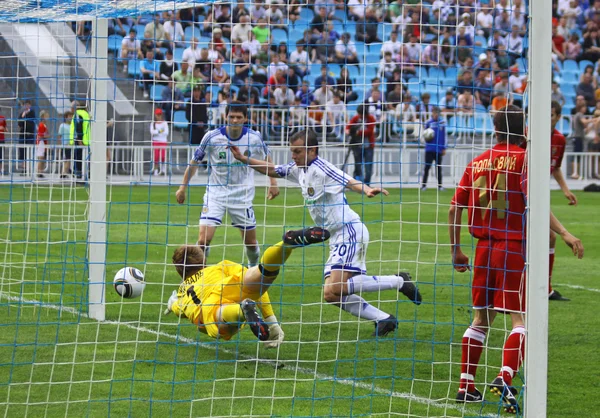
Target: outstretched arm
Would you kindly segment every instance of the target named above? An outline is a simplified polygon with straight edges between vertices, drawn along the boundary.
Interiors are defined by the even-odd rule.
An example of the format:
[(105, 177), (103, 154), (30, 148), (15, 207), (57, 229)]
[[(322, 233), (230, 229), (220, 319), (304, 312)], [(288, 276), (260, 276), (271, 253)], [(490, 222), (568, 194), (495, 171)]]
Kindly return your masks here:
[(564, 241), (572, 250), (574, 255), (581, 259), (584, 255), (584, 248), (581, 240), (572, 235), (560, 222), (554, 215), (551, 211), (550, 213), (550, 229), (561, 237)]
[(459, 272), (464, 272), (471, 269), (469, 265), (469, 259), (462, 251), (460, 245), (460, 238), (462, 223), (462, 216), (463, 208), (454, 204), (450, 206), (448, 218), (450, 242), (451, 246), (452, 261), (455, 269)]
[(242, 154), (237, 146), (230, 146), (229, 148), (231, 152), (235, 159), (241, 162), (248, 164), (254, 170), (273, 178), (279, 178), (281, 177), (277, 172), (274, 165), (268, 157), (267, 161), (260, 160), (246, 156)]
[(358, 193), (363, 194), (370, 198), (375, 196), (379, 194), (383, 194), (383, 195), (388, 197), (389, 193), (386, 189), (380, 188), (373, 188), (361, 182), (354, 179), (352, 179), (347, 182), (346, 187), (353, 191)]
[[(278, 196), (280, 192), (279, 191), (278, 184), (275, 176), (269, 176), (270, 178), (270, 185), (267, 198), (271, 200)], [(267, 162), (272, 165), (274, 165), (273, 163), (270, 155), (267, 155), (266, 162)]]

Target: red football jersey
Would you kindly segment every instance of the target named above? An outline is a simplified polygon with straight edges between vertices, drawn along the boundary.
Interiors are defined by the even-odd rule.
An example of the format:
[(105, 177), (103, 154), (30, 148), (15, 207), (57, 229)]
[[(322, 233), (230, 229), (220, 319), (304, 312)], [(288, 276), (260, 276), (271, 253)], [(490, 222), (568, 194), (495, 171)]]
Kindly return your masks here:
[(472, 236), (479, 239), (514, 240), (525, 240), (525, 233), (526, 197), (522, 190), (522, 174), (525, 168), (525, 157), (526, 153), (520, 146), (507, 144), (497, 144), (494, 148), (483, 153), (471, 161), (467, 167), (456, 190), (452, 204), (468, 208), (469, 230)]
[(47, 132), (47, 128), (44, 122), (40, 122), (38, 126), (37, 135), (37, 139), (36, 144), (40, 142), (41, 141), (45, 141), (45, 136)]
[(556, 169), (561, 167), (563, 159), (566, 146), (566, 139), (562, 133), (555, 129), (552, 134), (551, 141), (551, 173)]
[(4, 116), (0, 115), (0, 127), (1, 127), (4, 129), (0, 130), (0, 142), (4, 142), (5, 140), (5, 136), (6, 126), (7, 128), (6, 120)]

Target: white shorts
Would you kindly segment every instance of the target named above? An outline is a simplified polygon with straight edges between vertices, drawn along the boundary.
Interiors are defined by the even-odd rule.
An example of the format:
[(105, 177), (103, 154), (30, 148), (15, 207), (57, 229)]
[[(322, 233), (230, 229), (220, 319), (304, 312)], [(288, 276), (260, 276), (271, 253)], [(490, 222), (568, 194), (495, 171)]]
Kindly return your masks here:
[(338, 270), (349, 271), (361, 274), (366, 274), (366, 257), (369, 241), (369, 231), (363, 223), (349, 223), (336, 232), (332, 234), (329, 241), (330, 247), (330, 253), (324, 269), (324, 277), (329, 276), (332, 270)]
[(256, 221), (252, 205), (247, 208), (232, 208), (213, 201), (208, 201), (205, 197), (199, 223), (200, 225), (215, 226), (221, 225), (226, 213), (228, 213), (233, 226), (242, 230), (251, 230), (256, 228)]
[(39, 158), (45, 158), (46, 155), (45, 154), (46, 148), (45, 141), (39, 141), (39, 142), (36, 146), (36, 157)]

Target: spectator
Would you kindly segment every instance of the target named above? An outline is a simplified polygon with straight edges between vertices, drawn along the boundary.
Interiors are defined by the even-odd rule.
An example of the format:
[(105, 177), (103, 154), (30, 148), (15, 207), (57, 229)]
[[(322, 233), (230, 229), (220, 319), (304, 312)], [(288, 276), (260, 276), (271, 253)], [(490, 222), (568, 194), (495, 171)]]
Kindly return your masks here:
[(140, 49), (141, 49), (143, 59), (145, 59), (146, 55), (148, 51), (152, 51), (155, 55), (156, 59), (157, 58), (161, 55), (160, 51), (157, 47), (155, 42), (151, 39), (152, 35), (149, 31), (144, 33), (144, 38), (141, 43)]
[(585, 98), (588, 107), (593, 107), (596, 103), (595, 93), (595, 89), (593, 85), (593, 79), (592, 75), (588, 74), (584, 74), (581, 80), (576, 89), (576, 94)]
[(368, 106), (363, 105), (359, 105), (357, 109), (357, 114), (351, 118), (346, 129), (346, 133), (350, 139), (350, 144), (354, 158), (354, 178), (360, 181), (367, 185), (371, 183), (372, 168), (375, 144), (375, 127), (377, 123), (374, 117), (369, 114)]
[(68, 146), (70, 141), (70, 128), (73, 116), (73, 112), (67, 110), (64, 114), (64, 121), (60, 125), (58, 131), (58, 140), (61, 145), (62, 151), (62, 155), (58, 157), (63, 161), (62, 169), (60, 178), (62, 179), (67, 178), (70, 171), (70, 167), (72, 155), (72, 149)]
[(259, 53), (261, 48), (261, 44), (260, 43), (256, 38), (255, 34), (251, 31), (250, 30), (249, 36), (249, 40), (247, 41), (242, 42), (242, 50), (250, 51), (249, 52), (251, 56), (252, 57), (256, 57)]
[(159, 72), (161, 81), (166, 82), (172, 79), (173, 74), (179, 69), (179, 65), (173, 60), (173, 53), (171, 50), (167, 50), (165, 56), (166, 54), (166, 59), (160, 63)]
[(496, 55), (496, 63), (499, 70), (508, 70), (510, 66), (510, 59), (507, 53), (505, 45), (500, 45)]
[(280, 62), (287, 64), (288, 62), (288, 57), (289, 55), (287, 45), (285, 42), (280, 42), (277, 48), (276, 54), (279, 56)]
[(398, 39), (398, 34), (395, 32), (391, 32), (390, 39), (384, 42), (381, 48), (381, 53), (384, 57), (386, 52), (391, 52), (393, 60), (397, 60), (400, 53), (402, 47), (402, 43)]
[(141, 63), (140, 67), (140, 71), (142, 76), (143, 94), (143, 98), (149, 98), (149, 93), (150, 87), (154, 84), (157, 79), (160, 79), (159, 67), (159, 63), (154, 58), (154, 53), (151, 51), (147, 51), (146, 55), (146, 59)]
[(250, 22), (250, 13), (248, 9), (246, 8), (245, 4), (245, 0), (238, 0), (236, 6), (233, 8), (232, 13), (232, 22), (236, 24), (241, 22), (243, 16), (247, 16), (248, 18), (248, 22)]
[(310, 83), (306, 80), (304, 80), (300, 89), (296, 94), (296, 98), (300, 98), (300, 105), (304, 107), (306, 107), (310, 106), (313, 101), (315, 100), (314, 96), (310, 89)]
[(355, 101), (358, 97), (357, 93), (353, 91), (353, 83), (349, 76), (348, 68), (342, 66), (340, 73), (340, 75), (335, 84), (335, 88), (341, 95), (343, 101), (347, 104), (347, 103)]
[[(263, 0), (254, 0), (251, 7), (250, 8), (250, 14), (251, 20), (253, 24), (257, 24), (261, 19), (266, 19), (266, 9), (263, 4)], [(262, 21), (266, 23), (266, 20)]]
[(427, 182), (430, 169), (434, 162), (436, 163), (438, 186), (439, 191), (444, 191), (442, 179), (442, 159), (446, 152), (446, 123), (444, 119), (440, 117), (440, 111), (438, 107), (433, 107), (431, 113), (431, 119), (427, 120), (425, 124), (425, 129), (431, 128), (434, 132), (434, 139), (425, 144), (425, 165), (422, 182), (421, 190), (423, 191), (427, 190)]
[(429, 23), (426, 28), (428, 33), (432, 34), (437, 37), (441, 35), (444, 25), (445, 27), (445, 22), (440, 19), (440, 14), (439, 9), (434, 9), (428, 23)]
[(476, 19), (477, 23), (477, 35), (483, 36), (487, 38), (491, 35), (494, 22), (494, 18), (490, 12), (490, 8), (489, 8), (484, 5), (481, 9), (477, 15)]
[(317, 89), (321, 87), (322, 83), (322, 81), (326, 81), (327, 86), (331, 86), (335, 85), (335, 81), (333, 77), (332, 76), (328, 74), (328, 68), (325, 64), (321, 66), (321, 71), (320, 76), (318, 76), (315, 80), (315, 89)]
[[(31, 101), (27, 99), (24, 102), (24, 107), (19, 111), (18, 124), (21, 136), (19, 142), (20, 144), (29, 145), (33, 145), (35, 142), (35, 112), (31, 106)], [(18, 155), (20, 163), (19, 167), (22, 171), (25, 169), (26, 149), (25, 147), (19, 147)]]
[(562, 108), (566, 102), (564, 95), (562, 93), (558, 84), (554, 79), (552, 82), (552, 86), (551, 101), (555, 101), (559, 103)]
[(442, 115), (453, 115), (456, 110), (457, 106), (457, 102), (454, 96), (454, 92), (452, 88), (447, 89), (444, 97), (440, 101), (440, 109)]
[[(218, 58), (224, 59), (228, 54), (227, 46), (223, 37), (223, 31), (219, 28), (214, 28), (212, 32), (212, 39), (209, 45), (209, 56), (211, 59), (211, 61), (215, 61)], [(211, 50), (215, 51), (213, 56), (211, 57)]]
[(568, 38), (571, 32), (571, 30), (567, 27), (567, 23), (566, 18), (562, 17), (558, 20), (557, 33), (557, 35), (559, 35), (566, 39)]
[(223, 60), (219, 58), (215, 62), (211, 74), (211, 83), (216, 84), (223, 86), (227, 82), (228, 82), (230, 78), (228, 74), (223, 67)]
[(584, 68), (584, 72), (580, 74), (579, 81), (580, 83), (585, 80), (588, 75), (590, 76), (591, 82), (595, 90), (596, 89), (597, 89), (598, 84), (594, 74), (594, 66), (592, 65), (588, 65)]
[(324, 36), (327, 40), (329, 44), (334, 45), (341, 37), (341, 36), (334, 28), (333, 23), (330, 19), (327, 24), (327, 29), (325, 33), (323, 34)]
[(472, 90), (466, 88), (463, 93), (458, 95), (457, 105), (457, 109), (464, 115), (472, 115), (474, 112), (475, 102), (474, 97), (472, 94)]
[(426, 92), (421, 95), (421, 100), (415, 108), (419, 121), (425, 122), (431, 118), (432, 110), (434, 106), (430, 103), (431, 97), (429, 93)]
[(327, 102), (325, 107), (326, 113), (327, 118), (326, 119), (328, 131), (333, 133), (337, 141), (343, 141), (342, 130), (343, 125), (345, 117), (345, 106), (341, 99), (341, 96), (339, 92), (334, 92), (331, 100)]
[(506, 37), (504, 36), (503, 35), (501, 31), (495, 30), (493, 33), (492, 37), (489, 38), (488, 43), (488, 48), (494, 51), (499, 50), (503, 45), (506, 49), (507, 42), (506, 41)]
[(239, 22), (233, 28), (231, 34), (231, 39), (237, 39), (241, 43), (243, 49), (244, 42), (250, 41), (250, 35), (252, 32), (252, 26), (250, 22), (250, 17), (247, 15), (241, 15)]
[(382, 41), (378, 36), (378, 30), (379, 22), (375, 16), (374, 8), (368, 7), (365, 12), (365, 16), (357, 21), (356, 26), (356, 40), (367, 44), (376, 43), (381, 43)]
[(348, 8), (348, 17), (352, 20), (359, 20), (365, 16), (365, 11), (367, 6), (365, 0), (348, 0), (347, 6)]
[[(216, 20), (218, 27), (222, 32), (223, 36), (231, 40), (232, 30), (232, 25), (231, 27), (232, 17), (230, 11), (230, 5), (227, 3), (221, 3), (221, 14)], [(213, 35), (215, 31), (213, 28)]]
[(189, 140), (191, 145), (199, 145), (206, 132), (206, 128), (208, 123), (208, 107), (211, 103), (207, 102), (202, 90), (199, 86), (195, 86), (192, 92), (191, 100), (187, 103), (186, 110), (186, 117), (189, 123), (190, 132), (189, 133)]
[(172, 120), (172, 116), (175, 111), (182, 110), (184, 107), (185, 100), (182, 91), (178, 89), (173, 81), (169, 81), (166, 87), (162, 90), (161, 95), (161, 107), (164, 112), (163, 116), (165, 121), (169, 122)]
[(357, 55), (357, 51), (354, 42), (350, 40), (350, 33), (344, 33), (341, 39), (337, 41), (335, 46), (336, 62), (343, 64), (358, 64), (359, 62)]
[(318, 106), (325, 107), (326, 103), (332, 100), (333, 95), (333, 91), (330, 85), (326, 79), (321, 79), (320, 88), (316, 89), (313, 93), (314, 97), (314, 101)]
[(47, 120), (49, 116), (48, 112), (45, 110), (40, 111), (40, 121), (37, 129), (36, 150), (37, 167), (37, 171), (36, 178), (44, 178), (43, 170), (45, 170), (47, 149), (48, 141), (50, 138), (50, 133), (47, 127)]
[[(572, 134), (574, 147), (573, 148), (573, 152), (577, 154), (584, 152), (584, 143), (586, 132), (586, 128), (590, 125), (597, 122), (598, 119), (586, 116), (588, 113), (588, 107), (583, 101), (579, 101), (576, 107), (576, 112), (572, 120)], [(579, 168), (579, 164), (582, 157), (578, 156), (573, 157), (571, 163), (571, 179), (580, 179)]]
[(393, 24), (392, 31), (398, 33), (403, 37), (406, 32), (406, 28), (412, 23), (412, 19), (408, 14), (408, 7), (403, 7), (401, 13), (393, 20)]
[(257, 87), (254, 86), (252, 77), (249, 76), (245, 78), (244, 85), (239, 88), (237, 96), (237, 100), (243, 103), (249, 104), (251, 96), (255, 95), (260, 98), (260, 93)]
[(308, 53), (304, 49), (304, 44), (299, 41), (296, 45), (296, 50), (291, 53), (289, 60), (289, 64), (294, 67), (297, 74), (301, 77), (303, 77), (308, 74), (311, 63)]
[(600, 59), (600, 40), (597, 28), (594, 26), (590, 31), (584, 33), (583, 52), (580, 59), (589, 60), (595, 63)]
[(275, 102), (278, 107), (291, 107), (295, 102), (294, 98), (294, 94), (292, 90), (288, 88), (286, 84), (280, 84), (275, 90), (273, 94), (274, 98), (275, 98)]
[(455, 56), (454, 49), (451, 45), (449, 41), (443, 41), (441, 48), (440, 55), (440, 64), (446, 67), (450, 67), (454, 65), (454, 60)]
[(298, 90), (300, 87), (301, 82), (301, 78), (297, 75), (295, 71), (295, 67), (290, 67), (288, 68), (287, 77), (287, 85), (294, 93), (295, 94)]
[(154, 112), (154, 120), (150, 125), (150, 129), (153, 152), (153, 164), (154, 168), (153, 173), (156, 177), (157, 175), (166, 176), (166, 155), (169, 131), (169, 125), (163, 118), (163, 111), (158, 107)]
[(328, 20), (326, 7), (315, 8), (315, 13), (310, 25), (311, 30), (315, 30), (320, 33), (325, 32), (326, 24)]
[(571, 0), (568, 4), (562, 7), (559, 4), (559, 12), (563, 11), (562, 12), (562, 16), (566, 19), (566, 24), (570, 31), (571, 30), (575, 29), (577, 24), (577, 19), (581, 16), (583, 12), (579, 4), (579, 0)]
[(185, 36), (183, 27), (181, 23), (177, 20), (178, 12), (173, 12), (170, 16), (169, 20), (165, 22), (163, 26), (165, 31), (168, 35), (168, 38), (173, 41), (174, 45), (177, 47), (181, 47), (185, 45)]
[(410, 36), (410, 42), (407, 44), (405, 44), (405, 54), (407, 54), (409, 62), (413, 64), (420, 64), (421, 52), (421, 45), (417, 41), (418, 39), (416, 35), (412, 34)]
[(400, 71), (402, 75), (406, 78), (416, 75), (416, 68), (410, 60), (408, 52), (408, 47), (405, 45), (403, 45), (398, 61), (398, 66)]
[[(255, 82), (262, 84), (266, 84), (268, 82), (267, 73), (267, 69), (269, 57), (262, 49), (261, 53), (256, 56), (253, 61), (251, 68), (251, 73), (253, 78)], [(268, 50), (268, 46), (266, 43), (265, 46)]]
[(390, 85), (393, 87), (388, 86), (387, 94), (385, 98), (386, 110), (393, 111), (397, 108), (398, 104), (402, 103), (402, 99), (404, 95), (402, 83), (401, 82), (397, 82)]
[(461, 17), (461, 22), (457, 25), (457, 29), (458, 31), (461, 27), (465, 29), (465, 34), (469, 36), (471, 40), (474, 40), (475, 33), (475, 29), (471, 22), (471, 17), (469, 13), (463, 13)]
[(259, 18), (257, 24), (252, 30), (257, 40), (262, 44), (266, 43), (270, 43), (271, 39), (270, 38), (270, 30), (265, 19), (263, 18)]
[(70, 134), (70, 145), (75, 145), (74, 152), (74, 173), (77, 179), (81, 179), (83, 176), (83, 149), (89, 147), (90, 143), (90, 136), (91, 132), (90, 127), (90, 121), (91, 119), (85, 102), (79, 102), (75, 101), (72, 106), (75, 110), (74, 115), (71, 125)]
[(440, 63), (440, 48), (438, 44), (438, 39), (434, 37), (431, 41), (431, 44), (427, 45), (424, 50), (422, 56), (422, 65), (438, 66)]
[(494, 27), (495, 31), (500, 31), (506, 33), (510, 32), (511, 30), (511, 22), (509, 14), (509, 12), (505, 10), (498, 14), (497, 14), (494, 20)]
[[(295, 128), (298, 127), (302, 127), (307, 125), (307, 106), (302, 105), (302, 98), (298, 96), (295, 97), (294, 105), (290, 109), (289, 113), (290, 121), (290, 125)], [(312, 122), (311, 125), (315, 125)]]
[(493, 86), (489, 78), (489, 72), (485, 69), (479, 69), (475, 83), (475, 102), (482, 105), (487, 109), (491, 103), (491, 101)]
[(458, 42), (458, 47), (456, 48), (457, 60), (458, 64), (463, 65), (465, 65), (464, 64), (468, 58), (472, 57), (472, 52), (473, 54), (472, 48), (468, 47), (467, 45), (467, 41), (465, 38), (461, 38)]
[(281, 29), (287, 32), (287, 26), (284, 18), (283, 13), (276, 2), (271, 2), (269, 8), (266, 13), (266, 17), (267, 23), (270, 28), (276, 28)]
[(392, 60), (392, 53), (388, 51), (384, 53), (384, 58), (380, 60), (378, 71), (378, 76), (381, 78), (385, 78), (390, 83), (393, 78), (393, 71), (397, 68), (397, 64)]
[(507, 106), (510, 104), (510, 98), (509, 94), (504, 91), (502, 91), (497, 94), (495, 94), (490, 108), (490, 112), (494, 113)]
[(191, 93), (192, 74), (189, 70), (188, 62), (184, 61), (181, 65), (181, 70), (176, 71), (172, 74), (172, 78), (175, 82), (176, 88), (183, 93), (184, 97), (189, 97)]
[(315, 36), (311, 37), (310, 44), (312, 45), (312, 49), (309, 52), (309, 54), (313, 63), (320, 63), (325, 64), (334, 61), (335, 46), (338, 41), (334, 41), (333, 39), (329, 37), (324, 34), (318, 34)]
[(197, 64), (194, 68), (190, 84), (192, 91), (194, 87), (198, 86), (202, 88), (206, 84), (206, 79), (204, 75), (201, 71), (201, 67)]
[(463, 94), (464, 90), (469, 89), (473, 93), (474, 82), (473, 81), (473, 75), (471, 70), (469, 69), (465, 69), (461, 75), (459, 77), (457, 84), (457, 89), (459, 94)]
[(378, 124), (375, 130), (379, 131), (381, 123), (382, 125), (385, 118), (384, 108), (382, 99), (382, 95), (381, 91), (377, 89), (373, 89), (367, 97), (364, 104), (368, 109), (370, 115), (374, 116)]
[(234, 70), (234, 75), (232, 80), (235, 85), (240, 86), (244, 84), (244, 80), (250, 76), (251, 65), (252, 63), (249, 51), (244, 50), (241, 58), (239, 58), (235, 61)]
[(278, 68), (275, 74), (268, 79), (267, 85), (263, 94), (266, 99), (273, 95), (274, 91), (278, 86), (282, 84), (286, 84), (286, 75), (283, 68)]
[(193, 37), (191, 41), (190, 47), (186, 48), (183, 52), (182, 57), (182, 62), (188, 63), (189, 67), (193, 69), (196, 63), (201, 60), (202, 50), (199, 45), (197, 37)]
[(128, 72), (128, 60), (142, 59), (143, 58), (141, 50), (141, 42), (136, 39), (137, 32), (133, 27), (129, 31), (129, 36), (123, 39), (121, 43), (121, 53), (120, 57), (124, 62), (123, 72), (126, 73)]
[(566, 48), (566, 39), (561, 36), (557, 34), (557, 27), (553, 25), (552, 28), (552, 52), (557, 55), (557, 56), (561, 61), (565, 59), (565, 56), (564, 56)]
[[(381, 80), (379, 77), (375, 77), (371, 79), (371, 86), (366, 92), (365, 97), (370, 97), (372, 92), (375, 91), (379, 91), (381, 94)], [(369, 113), (373, 115), (372, 111)]]
[(160, 21), (160, 14), (156, 14), (153, 21), (149, 23), (145, 26), (144, 32), (150, 34), (149, 40), (151, 39), (155, 42), (157, 46), (166, 48), (171, 49), (170, 41), (172, 40), (169, 33), (165, 29), (163, 25)]
[(507, 72), (501, 72), (498, 77), (499, 77), (499, 81), (494, 85), (494, 90), (493, 94), (494, 96), (502, 94), (509, 98), (512, 92), (511, 87), (509, 83), (509, 77)]
[(269, 78), (277, 73), (277, 71), (287, 72), (288, 66), (284, 63), (280, 61), (280, 58), (278, 54), (273, 54), (271, 58), (271, 62), (268, 67), (267, 70), (267, 75)]
[(569, 39), (564, 45), (564, 54), (563, 59), (575, 60), (579, 60), (582, 53), (582, 46), (579, 40), (579, 36), (575, 33), (571, 34)]
[(526, 20), (524, 16), (520, 11), (516, 9), (517, 10), (512, 11), (510, 23), (511, 21), (511, 27), (514, 29), (516, 26), (519, 36), (524, 36), (526, 33)]
[(412, 136), (416, 134), (419, 126), (415, 107), (411, 100), (410, 93), (403, 96), (402, 103), (400, 103), (396, 106), (395, 113), (396, 120), (401, 122), (401, 131), (407, 135)]
[(511, 65), (515, 63), (515, 61), (523, 55), (523, 39), (520, 35), (517, 25), (512, 27), (512, 32), (508, 35), (506, 39), (507, 49), (509, 56), (511, 60)]

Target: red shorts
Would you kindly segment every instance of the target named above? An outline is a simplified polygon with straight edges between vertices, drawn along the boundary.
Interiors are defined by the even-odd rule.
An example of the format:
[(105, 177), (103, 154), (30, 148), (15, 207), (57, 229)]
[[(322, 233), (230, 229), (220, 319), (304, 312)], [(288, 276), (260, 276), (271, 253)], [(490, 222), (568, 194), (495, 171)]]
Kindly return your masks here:
[(152, 146), (153, 146), (154, 156), (154, 162), (156, 163), (161, 162), (165, 162), (166, 160), (167, 143), (153, 141)]
[(492, 308), (499, 311), (516, 312), (525, 312), (525, 241), (501, 241), (479, 240), (475, 254), (473, 273), (472, 296), (474, 309)]

